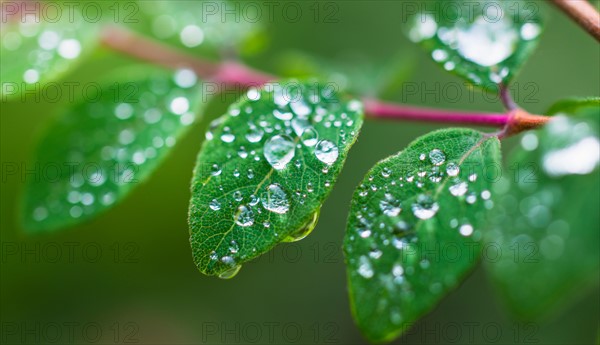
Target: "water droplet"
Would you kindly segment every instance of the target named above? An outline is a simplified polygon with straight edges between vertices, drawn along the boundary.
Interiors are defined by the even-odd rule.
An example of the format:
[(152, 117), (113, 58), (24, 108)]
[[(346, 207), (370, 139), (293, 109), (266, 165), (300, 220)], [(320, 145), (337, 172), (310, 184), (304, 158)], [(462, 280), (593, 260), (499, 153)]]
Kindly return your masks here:
[(453, 177), (458, 176), (460, 169), (458, 165), (454, 163), (449, 163), (446, 168), (447, 175)]
[(309, 235), (315, 227), (317, 223), (319, 216), (319, 210), (312, 215), (312, 216), (303, 226), (299, 228), (299, 230), (283, 239), (283, 242), (294, 242), (299, 241), (303, 239)]
[(290, 112), (286, 111), (282, 111), (275, 109), (273, 112), (273, 114), (276, 118), (281, 120), (284, 121), (288, 121), (292, 119), (293, 118), (293, 114)]
[(446, 158), (445, 154), (440, 150), (438, 149), (433, 149), (429, 154), (429, 156), (430, 160), (433, 165), (438, 166), (444, 163)]
[(315, 147), (315, 154), (318, 159), (324, 163), (330, 165), (334, 163), (338, 159), (339, 151), (336, 145), (329, 141), (325, 140), (321, 140)]
[(242, 201), (243, 197), (242, 193), (238, 190), (234, 192), (233, 195), (232, 194), (234, 200), (238, 202)]
[(301, 99), (299, 99), (294, 101), (289, 104), (291, 109), (294, 113), (295, 114), (300, 117), (305, 117), (309, 115), (312, 111), (310, 107)]
[(371, 236), (372, 232), (370, 229), (361, 229), (357, 232), (359, 232), (359, 236), (362, 238), (367, 238)]
[(448, 59), (448, 52), (444, 51), (446, 50), (439, 49), (435, 49), (432, 53), (432, 57), (435, 61), (440, 62), (442, 62)]
[(67, 59), (73, 59), (77, 58), (80, 54), (81, 50), (81, 45), (79, 41), (75, 39), (67, 39), (62, 41), (59, 45), (58, 50), (59, 55)]
[(231, 133), (231, 129), (228, 127), (224, 127), (223, 130), (223, 132), (220, 137), (222, 141), (226, 143), (230, 143), (234, 141), (235, 139), (235, 135)]
[(187, 25), (181, 30), (180, 35), (180, 39), (183, 45), (190, 48), (198, 46), (204, 41), (204, 31), (199, 27), (195, 25)]
[(241, 268), (241, 265), (237, 265), (219, 274), (218, 277), (222, 279), (230, 279), (237, 275)]
[(259, 142), (262, 138), (264, 134), (263, 130), (253, 125), (250, 128), (249, 132), (245, 135), (246, 138), (249, 142), (254, 143)]
[(256, 101), (260, 99), (260, 93), (258, 89), (254, 87), (250, 87), (247, 92), (247, 96), (250, 101)]
[(416, 202), (412, 204), (412, 209), (413, 213), (417, 218), (425, 220), (433, 217), (439, 211), (439, 205), (431, 197), (427, 195), (422, 194), (417, 197)]
[(536, 134), (534, 133), (525, 133), (521, 139), (521, 145), (525, 151), (533, 151), (537, 149), (538, 145), (538, 138)]
[(262, 204), (264, 208), (272, 212), (280, 214), (284, 214), (288, 212), (289, 208), (289, 201), (287, 195), (283, 189), (277, 184), (272, 184), (267, 187), (265, 192), (261, 195)]
[(365, 256), (364, 255), (359, 258), (359, 266), (357, 272), (363, 277), (367, 279), (373, 278), (374, 272), (369, 259)]
[(242, 205), (238, 207), (235, 217), (236, 224), (237, 224), (243, 227), (247, 227), (253, 225), (254, 223), (254, 214), (252, 210), (244, 205)]
[(175, 72), (174, 79), (175, 83), (180, 87), (185, 88), (189, 88), (195, 85), (197, 81), (197, 77), (194, 71), (190, 69), (180, 69)]
[(454, 196), (460, 196), (464, 195), (467, 191), (468, 187), (467, 183), (458, 179), (457, 178), (449, 188), (450, 193)]
[(295, 144), (289, 136), (285, 135), (277, 135), (272, 137), (265, 143), (264, 148), (264, 156), (267, 161), (274, 169), (279, 170), (284, 169), (287, 165), (293, 158), (295, 154)]
[(585, 175), (590, 173), (595, 170), (599, 163), (600, 159), (600, 142), (597, 137), (588, 136), (565, 148), (548, 152), (543, 157), (543, 167), (545, 172), (550, 176), (557, 177), (567, 175)]
[(471, 224), (464, 224), (460, 226), (459, 230), (460, 234), (466, 237), (472, 235), (474, 230)]
[(222, 171), (218, 164), (213, 164), (211, 167), (211, 174), (212, 176), (216, 176), (220, 175)]
[(540, 26), (534, 23), (524, 23), (520, 30), (521, 37), (525, 40), (532, 40), (538, 37), (541, 32), (541, 30)]
[(462, 26), (457, 26), (454, 30), (448, 31), (448, 35), (442, 35), (441, 39), (447, 44), (457, 47), (458, 53), (468, 60), (482, 66), (493, 66), (498, 64), (512, 55), (515, 49), (519, 34), (515, 29), (512, 22), (506, 17), (494, 22), (487, 20), (485, 16), (480, 16), (471, 24), (467, 24)]
[(190, 106), (189, 103), (188, 99), (184, 97), (176, 97), (171, 101), (170, 106), (170, 110), (175, 114), (179, 115), (183, 114), (188, 111)]
[(401, 211), (400, 202), (400, 201), (395, 198), (394, 198), (391, 194), (387, 193), (385, 195), (385, 199), (380, 201), (379, 205), (382, 212), (387, 216), (391, 217), (395, 217), (399, 215)]
[(318, 138), (318, 134), (316, 130), (312, 127), (307, 127), (309, 128), (305, 128), (302, 134), (301, 139), (303, 144), (310, 147), (315, 145), (316, 143), (317, 145)]
[(221, 206), (217, 199), (213, 199), (209, 204), (209, 206), (212, 210), (216, 211), (220, 210)]
[(437, 24), (434, 17), (428, 14), (419, 14), (414, 16), (414, 23), (409, 33), (409, 38), (414, 42), (419, 42), (431, 38), (435, 35), (438, 28)]

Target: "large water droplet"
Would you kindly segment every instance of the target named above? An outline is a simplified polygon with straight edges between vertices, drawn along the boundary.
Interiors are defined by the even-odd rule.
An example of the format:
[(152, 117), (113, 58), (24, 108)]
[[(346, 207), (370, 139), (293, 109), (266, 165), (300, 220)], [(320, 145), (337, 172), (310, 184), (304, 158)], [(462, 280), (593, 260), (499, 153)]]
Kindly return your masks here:
[(339, 150), (335, 144), (327, 140), (322, 140), (315, 146), (315, 154), (318, 159), (324, 163), (330, 165), (334, 163), (337, 159), (339, 154)]
[(264, 156), (269, 164), (276, 170), (280, 170), (284, 169), (287, 165), (293, 158), (295, 154), (295, 144), (289, 136), (285, 135), (276, 135), (267, 141), (264, 146)]
[(412, 205), (412, 209), (413, 213), (417, 218), (425, 220), (433, 217), (439, 211), (439, 205), (431, 197), (427, 195), (422, 194), (417, 197), (416, 202)]
[(280, 214), (284, 214), (288, 212), (289, 208), (289, 201), (287, 195), (283, 189), (277, 184), (272, 184), (267, 187), (265, 192), (261, 196), (262, 205), (268, 210)]
[(434, 150), (430, 151), (429, 156), (430, 160), (433, 165), (438, 166), (444, 163), (446, 158), (445, 154), (440, 150), (438, 149), (432, 149)]
[(250, 226), (254, 224), (254, 214), (252, 210), (244, 205), (241, 205), (237, 210), (235, 217), (236, 219), (236, 224), (240, 225), (241, 226), (246, 227)]
[(515, 29), (512, 22), (508, 19), (504, 18), (494, 22), (487, 20), (485, 16), (480, 16), (471, 24), (465, 25), (461, 27), (457, 26), (454, 30), (449, 30), (447, 35), (442, 35), (440, 38), (452, 46), (456, 46), (458, 51), (464, 58), (482, 66), (493, 66), (503, 61), (513, 54), (519, 37), (519, 33)]
[(301, 136), (302, 143), (306, 146), (313, 146), (318, 143), (317, 142), (318, 138), (318, 134), (316, 130), (312, 127), (307, 127), (309, 128), (305, 128)]
[(281, 241), (285, 242), (294, 242), (299, 241), (303, 239), (309, 235), (315, 227), (317, 223), (319, 216), (319, 210), (312, 215), (312, 217), (307, 222), (306, 224), (299, 228), (299, 230), (294, 233), (289, 235)]
[(237, 265), (219, 274), (218, 277), (222, 279), (230, 279), (237, 275), (241, 268), (241, 265)]
[(450, 193), (454, 196), (460, 196), (464, 195), (467, 191), (468, 187), (467, 183), (458, 179), (457, 178), (449, 188)]
[(447, 175), (453, 177), (458, 176), (460, 169), (458, 165), (454, 163), (449, 163), (446, 168)]

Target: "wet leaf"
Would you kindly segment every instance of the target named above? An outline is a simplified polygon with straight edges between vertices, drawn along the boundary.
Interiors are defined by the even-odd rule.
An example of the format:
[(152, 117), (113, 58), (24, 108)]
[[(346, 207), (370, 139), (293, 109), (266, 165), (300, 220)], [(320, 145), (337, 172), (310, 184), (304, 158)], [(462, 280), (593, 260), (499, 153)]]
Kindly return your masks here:
[(28, 177), (24, 194), (23, 221), (26, 228), (37, 232), (53, 230), (78, 224), (98, 215), (123, 199), (131, 189), (146, 180), (199, 115), (202, 94), (196, 76), (190, 70), (168, 71), (148, 66), (140, 66), (115, 73), (112, 77), (108, 77), (98, 93), (69, 106), (63, 110), (41, 138), (31, 163), (38, 173)]
[(540, 9), (538, 4), (520, 0), (503, 1), (489, 0), (475, 2), (466, 0), (437, 1), (427, 3), (428, 10), (414, 15), (409, 21), (410, 25), (408, 33), (410, 39), (421, 44), (431, 55), (434, 60), (445, 69), (465, 79), (474, 85), (496, 92), (498, 84), (509, 84), (518, 71), (534, 50), (542, 30), (542, 21), (539, 13)]
[(198, 158), (192, 183), (192, 196), (189, 213), (190, 237), (195, 262), (201, 273), (229, 277), (238, 270), (241, 264), (264, 253), (280, 242), (297, 240), (305, 236), (315, 225), (318, 212), (336, 180), (351, 146), (355, 141), (362, 123), (362, 104), (355, 100), (346, 100), (338, 96), (329, 85), (320, 85), (315, 82), (286, 81), (280, 84), (269, 84), (260, 90), (252, 88), (242, 100), (231, 106), (228, 112), (212, 124)]
[(479, 259), (480, 243), (485, 225), (485, 216), (493, 205), (491, 198), (491, 181), (500, 161), (500, 145), (498, 139), (469, 129), (449, 129), (431, 133), (418, 139), (397, 155), (388, 158), (377, 164), (367, 175), (354, 194), (344, 243), (350, 299), (354, 319), (368, 340), (375, 342), (390, 341), (405, 331), (419, 318), (429, 311), (452, 289), (456, 287)]
[(495, 260), (486, 260), (489, 271), (504, 298), (514, 313), (523, 318), (530, 319), (541, 316), (582, 293), (590, 285), (598, 285), (600, 246), (599, 218), (600, 200), (600, 179), (598, 166), (600, 157), (600, 142), (598, 138), (598, 116), (600, 106), (581, 108), (573, 117), (557, 116), (543, 129), (526, 133), (521, 138), (521, 145), (508, 157), (509, 175), (496, 187), (499, 204), (495, 219), (497, 230), (490, 233), (490, 241), (496, 242), (503, 255)]
[(30, 92), (59, 77), (76, 67), (78, 62), (91, 52), (96, 43), (98, 27), (83, 18), (79, 12), (74, 10), (70, 12), (64, 11), (71, 14), (60, 16), (59, 20), (52, 22), (46, 22), (41, 17), (34, 14), (17, 14), (2, 20), (1, 27), (1, 34), (0, 55), (2, 56), (0, 70), (0, 78), (2, 85), (0, 92), (3, 101), (10, 97), (16, 97), (26, 91)]

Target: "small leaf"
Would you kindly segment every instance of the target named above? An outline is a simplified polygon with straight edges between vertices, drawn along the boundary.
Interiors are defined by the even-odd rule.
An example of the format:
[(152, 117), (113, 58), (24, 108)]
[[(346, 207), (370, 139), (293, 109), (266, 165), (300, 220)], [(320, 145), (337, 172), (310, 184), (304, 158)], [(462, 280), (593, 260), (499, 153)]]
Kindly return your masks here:
[(495, 219), (497, 231), (490, 232), (490, 240), (496, 243), (504, 255), (495, 260), (486, 261), (490, 273), (514, 313), (523, 318), (530, 319), (540, 317), (571, 298), (580, 295), (589, 284), (598, 285), (598, 277), (600, 249), (600, 221), (598, 211), (600, 207), (600, 179), (598, 166), (600, 157), (600, 142), (598, 138), (598, 115), (600, 107), (581, 108), (575, 117), (557, 116), (542, 129), (524, 134), (521, 138), (521, 144), (508, 158), (511, 175), (496, 185), (499, 205)]
[(589, 107), (594, 107), (598, 108), (600, 105), (600, 97), (590, 97), (586, 98), (572, 98), (561, 100), (552, 105), (546, 113), (547, 115), (564, 114), (564, 115), (573, 114), (577, 113), (580, 108)]
[(506, 1), (486, 0), (475, 2), (467, 0), (437, 1), (427, 4), (427, 11), (415, 15), (410, 22), (409, 37), (412, 41), (420, 43), (431, 55), (433, 59), (445, 69), (465, 79), (474, 85), (496, 92), (498, 84), (509, 84), (520, 68), (533, 52), (542, 29), (541, 19), (538, 14), (539, 8), (523, 0)]
[(195, 120), (202, 95), (195, 75), (189, 69), (173, 72), (147, 66), (120, 72), (107, 79), (97, 98), (80, 101), (64, 110), (41, 139), (35, 152), (33, 163), (39, 173), (27, 179), (24, 202), (23, 220), (26, 228), (37, 232), (53, 230), (78, 224), (94, 217), (121, 200), (139, 183), (145, 181), (163, 160), (171, 149)]
[(389, 341), (398, 336), (419, 318), (432, 309), (449, 291), (457, 286), (479, 258), (479, 243), (484, 229), (486, 212), (492, 207), (490, 179), (486, 175), (490, 167), (497, 167), (500, 161), (500, 145), (497, 138), (467, 129), (449, 129), (431, 133), (416, 140), (406, 150), (379, 163), (370, 171), (354, 194), (344, 244), (351, 305), (354, 318), (364, 335), (372, 342)]
[(203, 274), (229, 277), (238, 270), (241, 264), (264, 253), (280, 242), (302, 239), (315, 225), (318, 212), (340, 173), (348, 151), (356, 139), (363, 120), (361, 102), (341, 100), (332, 89), (315, 83), (287, 81), (280, 84), (268, 84), (261, 90), (251, 88), (243, 99), (230, 107), (229, 111), (212, 125), (199, 155), (192, 183), (192, 195), (189, 214), (190, 238), (195, 263)]
[(98, 27), (92, 23), (87, 22), (77, 10), (68, 12), (65, 8), (65, 15), (55, 22), (45, 22), (42, 17), (34, 14), (9, 16), (6, 22), (3, 17), (2, 25), (0, 51), (1, 58), (0, 78), (2, 85), (0, 92), (1, 98), (18, 96), (24, 91), (34, 89), (30, 84), (47, 83), (73, 69), (78, 61), (91, 52), (96, 42)]

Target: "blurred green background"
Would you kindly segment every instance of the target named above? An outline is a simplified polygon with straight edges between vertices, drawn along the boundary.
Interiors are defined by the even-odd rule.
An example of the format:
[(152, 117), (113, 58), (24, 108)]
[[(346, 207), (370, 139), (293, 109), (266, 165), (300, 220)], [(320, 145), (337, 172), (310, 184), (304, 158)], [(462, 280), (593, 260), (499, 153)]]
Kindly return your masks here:
[[(413, 138), (440, 127), (406, 122), (367, 121), (332, 194), (323, 207), (317, 229), (303, 241), (278, 246), (274, 251), (245, 266), (232, 281), (200, 275), (192, 261), (186, 220), (192, 169), (208, 121), (221, 114), (227, 103), (217, 101), (210, 105), (203, 121), (192, 130), (149, 181), (139, 186), (125, 202), (97, 219), (77, 228), (40, 236), (27, 235), (17, 222), (17, 206), (23, 182), (19, 176), (8, 176), (2, 170), (1, 199), (1, 340), (10, 343), (46, 343), (60, 336), (58, 343), (118, 343), (132, 341), (143, 344), (298, 343), (364, 344), (349, 311), (341, 245), (352, 191), (374, 163), (404, 148)], [(350, 64), (357, 59), (386, 63), (402, 57), (410, 67), (406, 82), (430, 93), (406, 94), (406, 87), (391, 94), (389, 99), (424, 106), (473, 110), (501, 111), (501, 106), (466, 88), (461, 80), (444, 72), (402, 34), (402, 7), (399, 1), (335, 1), (337, 23), (316, 22), (310, 6), (316, 2), (301, 2), (304, 14), (293, 24), (276, 11), (273, 20), (265, 23), (269, 39), (264, 52), (248, 60), (253, 66), (276, 73), (282, 64), (282, 54), (292, 49)], [(519, 343), (584, 344), (598, 342), (600, 300), (598, 290), (584, 291), (577, 302), (537, 323), (516, 323), (506, 313), (481, 269), (477, 269), (462, 285), (396, 343)], [(538, 2), (550, 16), (539, 48), (515, 82), (517, 101), (530, 112), (541, 113), (555, 101), (570, 96), (600, 96), (600, 49), (598, 43), (544, 1)], [(42, 97), (39, 102), (1, 102), (1, 164), (26, 162), (35, 145), (38, 134), (61, 106)], [(131, 60), (99, 48), (94, 55), (61, 81), (90, 82)], [(460, 86), (462, 97), (444, 97), (443, 90), (450, 85)], [(510, 146), (514, 138), (504, 144)]]

